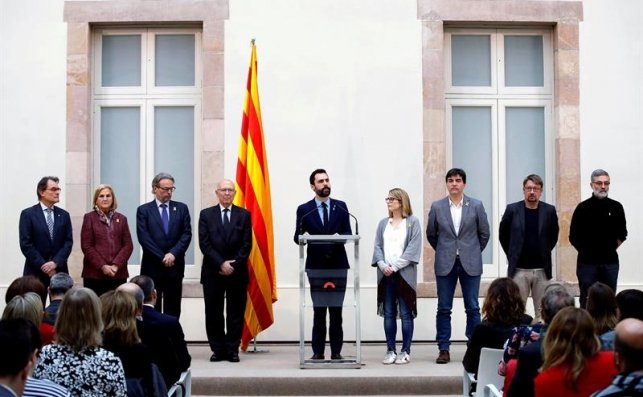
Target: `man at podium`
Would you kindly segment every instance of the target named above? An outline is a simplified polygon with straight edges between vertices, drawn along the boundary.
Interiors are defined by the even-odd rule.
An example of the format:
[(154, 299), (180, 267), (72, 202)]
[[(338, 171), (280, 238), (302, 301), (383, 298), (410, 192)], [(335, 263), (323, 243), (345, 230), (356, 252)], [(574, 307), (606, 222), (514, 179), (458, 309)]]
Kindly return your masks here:
[[(332, 360), (339, 360), (343, 359), (341, 352), (343, 341), (342, 316), (342, 309), (346, 286), (347, 271), (349, 264), (346, 252), (343, 243), (331, 242), (310, 242), (307, 247), (306, 272), (309, 282), (314, 312), (312, 335), (313, 360), (325, 360), (324, 354), (326, 335), (326, 314), (328, 310), (330, 319), (329, 334)], [(327, 172), (323, 169), (315, 169), (309, 177), (310, 186), (315, 194), (313, 199), (297, 207), (296, 227), (294, 237), (295, 244), (299, 244), (299, 235), (306, 233), (312, 235), (352, 234), (349, 218), (349, 212), (345, 202), (330, 198), (331, 186)]]

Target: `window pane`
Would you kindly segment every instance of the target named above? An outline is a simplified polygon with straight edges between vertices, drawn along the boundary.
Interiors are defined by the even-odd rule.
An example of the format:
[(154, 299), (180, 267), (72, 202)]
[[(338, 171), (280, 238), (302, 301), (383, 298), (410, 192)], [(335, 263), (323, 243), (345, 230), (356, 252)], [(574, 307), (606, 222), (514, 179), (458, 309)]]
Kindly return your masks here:
[(452, 60), (452, 86), (491, 86), (490, 35), (452, 35), (451, 62)]
[(195, 35), (187, 34), (189, 35), (156, 35), (155, 48), (156, 59), (155, 60), (155, 86), (195, 86)]
[(136, 210), (140, 203), (139, 193), (140, 189), (140, 139), (140, 109), (136, 107), (102, 107), (101, 112), (101, 128), (100, 179), (99, 183), (104, 183), (112, 185), (115, 195), (118, 199), (118, 211), (127, 216), (128, 222), (134, 245), (134, 250), (128, 264), (140, 264), (139, 246), (136, 234)]
[(543, 36), (505, 36), (504, 40), (505, 54), (505, 86), (535, 86), (540, 87), (544, 86)]
[[(467, 174), (467, 180), (465, 194), (483, 201), (489, 223), (492, 229), (493, 209), (493, 198), (491, 178), (492, 172), (492, 107), (477, 107), (463, 106), (452, 108), (452, 133), (453, 167), (462, 168)], [(483, 263), (492, 263), (493, 251), (493, 232), (491, 238), (483, 254)]]
[[(192, 219), (196, 216), (194, 205), (194, 107), (177, 106), (175, 107), (155, 107), (154, 114), (154, 125), (155, 143), (154, 147), (155, 173), (162, 172), (169, 172), (175, 179), (175, 185), (177, 189), (174, 193), (172, 199), (185, 203), (189, 208)], [(194, 252), (195, 244), (192, 244), (186, 254), (186, 264), (194, 264)], [(193, 229), (193, 236), (197, 235), (197, 231)]]
[[(543, 107), (507, 107), (505, 111), (506, 123), (506, 160), (507, 190), (506, 195), (508, 203), (523, 200), (522, 187), (522, 182), (528, 174), (537, 174), (542, 177), (546, 187), (545, 172), (545, 120)], [(546, 195), (544, 191), (540, 200), (546, 201)]]
[(106, 35), (102, 37), (102, 87), (119, 86), (141, 86), (141, 35)]

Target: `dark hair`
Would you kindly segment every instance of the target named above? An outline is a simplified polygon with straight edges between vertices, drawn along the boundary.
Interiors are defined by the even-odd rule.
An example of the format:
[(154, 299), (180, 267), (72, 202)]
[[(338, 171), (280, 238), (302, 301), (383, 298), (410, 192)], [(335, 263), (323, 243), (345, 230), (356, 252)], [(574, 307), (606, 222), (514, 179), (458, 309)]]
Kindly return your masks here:
[(33, 292), (39, 295), (43, 302), (43, 306), (46, 300), (47, 296), (47, 292), (46, 288), (42, 282), (36, 277), (32, 275), (26, 275), (28, 276), (23, 276), (16, 279), (8, 286), (5, 296), (5, 303), (7, 303), (16, 296), (24, 294), (28, 292)]
[(315, 176), (322, 173), (327, 174), (326, 170), (319, 168), (317, 169), (315, 169), (310, 175), (309, 179), (310, 185), (313, 185), (315, 181)]
[(466, 173), (463, 169), (457, 168), (451, 168), (447, 173), (445, 177), (445, 182), (449, 180), (448, 179), (456, 176), (460, 176), (465, 184), (466, 184)]
[(130, 280), (130, 282), (135, 284), (139, 286), (143, 292), (144, 298), (144, 302), (148, 302), (150, 299), (155, 287), (154, 282), (150, 277), (143, 275), (137, 275)]
[(587, 304), (586, 309), (593, 318), (597, 334), (600, 335), (612, 329), (616, 326), (618, 313), (617, 310), (617, 304), (614, 292), (612, 288), (605, 284), (600, 282), (595, 282), (588, 290)]
[(59, 183), (59, 178), (55, 176), (43, 176), (39, 181), (37, 185), (37, 196), (39, 201), (41, 197), (41, 193), (45, 191), (47, 187), (48, 183), (49, 179), (50, 180), (56, 183)]
[(544, 185), (542, 178), (539, 175), (535, 174), (529, 174), (523, 181), (523, 186), (524, 188), (526, 184), (529, 180), (530, 181), (537, 185), (542, 189)]
[(512, 326), (518, 325), (522, 322), (525, 312), (525, 304), (521, 297), (519, 286), (510, 278), (506, 277), (502, 277), (494, 280), (489, 287), (483, 304), (482, 311), (485, 319), (491, 323)]
[(628, 318), (634, 318), (643, 321), (643, 291), (635, 289), (627, 289), (620, 292), (616, 295), (616, 300), (619, 311), (619, 321)]
[(0, 320), (0, 350), (2, 353), (2, 358), (0, 361), (0, 376), (5, 377), (12, 377), (16, 375), (26, 367), (34, 350), (39, 347), (33, 345), (34, 334), (33, 329), (36, 327), (27, 320), (19, 318), (13, 319)]

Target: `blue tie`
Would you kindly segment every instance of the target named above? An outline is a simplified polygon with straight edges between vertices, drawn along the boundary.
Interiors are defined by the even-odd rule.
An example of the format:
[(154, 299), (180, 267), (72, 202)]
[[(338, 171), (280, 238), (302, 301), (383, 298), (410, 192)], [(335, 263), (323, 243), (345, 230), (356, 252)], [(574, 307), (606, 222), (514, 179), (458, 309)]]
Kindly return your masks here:
[(323, 212), (323, 218), (324, 228), (328, 228), (329, 218), (328, 210), (327, 208), (327, 204), (324, 202), (321, 203)]
[(161, 204), (162, 212), (161, 216), (163, 225), (164, 231), (166, 235), (169, 233), (169, 216), (166, 204)]

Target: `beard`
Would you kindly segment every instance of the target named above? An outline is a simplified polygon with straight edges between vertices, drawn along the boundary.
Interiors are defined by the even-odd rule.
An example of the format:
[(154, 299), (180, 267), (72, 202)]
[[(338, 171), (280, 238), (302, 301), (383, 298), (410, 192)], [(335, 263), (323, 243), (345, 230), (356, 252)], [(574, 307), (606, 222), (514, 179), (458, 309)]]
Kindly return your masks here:
[(314, 192), (320, 197), (325, 198), (329, 196), (330, 196), (331, 190), (331, 188), (329, 187), (325, 187), (323, 188)]
[(595, 189), (593, 192), (594, 196), (599, 199), (603, 199), (607, 197), (608, 196), (608, 192), (601, 189)]

